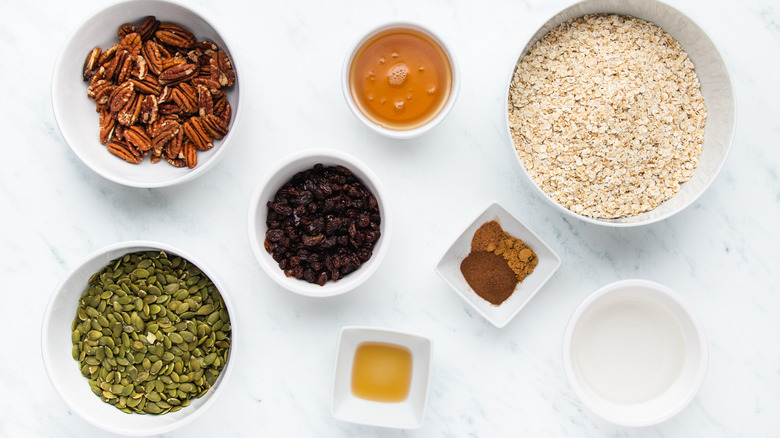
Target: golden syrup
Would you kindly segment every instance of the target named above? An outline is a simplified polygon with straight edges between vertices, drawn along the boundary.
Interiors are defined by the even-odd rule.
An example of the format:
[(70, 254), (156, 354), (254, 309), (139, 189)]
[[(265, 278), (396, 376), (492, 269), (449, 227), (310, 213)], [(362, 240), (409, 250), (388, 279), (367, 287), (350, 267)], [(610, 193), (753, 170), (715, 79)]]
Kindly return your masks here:
[(371, 37), (358, 48), (351, 63), (349, 74), (350, 92), (357, 107), (371, 121), (386, 128), (396, 130), (410, 130), (424, 125), (436, 117), (446, 105), (452, 91), (452, 68), (448, 57), (442, 47), (429, 36), (415, 29), (400, 27), (385, 30)]
[(352, 369), (351, 390), (356, 397), (372, 401), (383, 402), (400, 402), (405, 400), (408, 396), (410, 388), (412, 373), (412, 353), (406, 348), (395, 344), (372, 342), (360, 343), (355, 352)]

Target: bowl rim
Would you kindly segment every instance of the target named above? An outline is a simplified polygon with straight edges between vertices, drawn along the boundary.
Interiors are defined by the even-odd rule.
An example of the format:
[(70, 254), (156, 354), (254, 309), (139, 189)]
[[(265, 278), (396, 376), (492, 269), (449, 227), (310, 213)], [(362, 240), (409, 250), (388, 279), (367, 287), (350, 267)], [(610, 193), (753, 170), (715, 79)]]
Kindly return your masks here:
[[(615, 281), (597, 289), (580, 302), (569, 318), (564, 333), (562, 345), (562, 360), (566, 376), (572, 388), (583, 404), (598, 416), (615, 424), (632, 427), (642, 427), (654, 425), (670, 419), (685, 409), (696, 396), (704, 382), (709, 362), (709, 348), (705, 330), (701, 321), (690, 305), (686, 303), (678, 293), (666, 286), (650, 280), (634, 278)], [(592, 402), (592, 398), (586, 391), (583, 384), (579, 380), (574, 369), (571, 353), (572, 342), (575, 329), (584, 314), (597, 302), (607, 295), (619, 293), (623, 290), (637, 287), (652, 291), (669, 299), (679, 307), (688, 320), (699, 342), (694, 348), (698, 351), (700, 360), (696, 367), (695, 376), (683, 398), (679, 399), (662, 413), (642, 419), (626, 419), (600, 408)], [(651, 296), (649, 299), (666, 309), (667, 307)]]
[[(454, 52), (446, 42), (434, 32), (427, 27), (413, 21), (403, 20), (394, 20), (377, 25), (364, 32), (359, 33), (348, 48), (343, 62), (341, 76), (342, 93), (348, 107), (355, 117), (364, 125), (377, 133), (390, 138), (401, 139), (410, 139), (420, 136), (435, 127), (447, 117), (455, 105), (460, 92), (461, 82), (459, 65)], [(452, 81), (450, 94), (447, 102), (438, 115), (425, 124), (416, 128), (407, 130), (390, 129), (379, 125), (370, 120), (362, 113), (353, 100), (349, 82), (349, 73), (351, 64), (357, 51), (363, 43), (378, 33), (394, 28), (408, 28), (425, 34), (438, 44), (448, 58), (452, 73)]]
[[(230, 54), (230, 61), (236, 76), (236, 82), (243, 81), (244, 74), (241, 70), (242, 62), (236, 62), (236, 55), (235, 46), (225, 32), (218, 27), (204, 14), (195, 9), (176, 0), (124, 0), (117, 3), (95, 8), (77, 25), (71, 28), (70, 32), (60, 46), (50, 77), (51, 109), (60, 135), (72, 153), (88, 168), (105, 179), (125, 186), (139, 188), (159, 188), (173, 186), (190, 181), (204, 174), (218, 163), (228, 149), (224, 147), (228, 143), (243, 117), (243, 87), (239, 85), (235, 88), (237, 102), (231, 102), (232, 117), (230, 129), (207, 162), (198, 165), (192, 169), (182, 169), (182, 174), (168, 180), (147, 182), (127, 178), (113, 173), (85, 158), (85, 154), (71, 144), (71, 140), (66, 134), (67, 129), (58, 110), (62, 105), (57, 89), (57, 78), (62, 75), (66, 61), (66, 50), (79, 31), (102, 14), (110, 10), (131, 7), (143, 7), (143, 3), (152, 4), (171, 5), (184, 10), (202, 20), (217, 33), (224, 43), (223, 49)], [(100, 144), (96, 134), (95, 139), (96, 143)], [(95, 123), (96, 132), (98, 127)]]
[[(250, 199), (247, 221), (248, 240), (255, 258), (266, 275), (283, 288), (300, 295), (317, 298), (337, 296), (356, 289), (372, 276), (379, 267), (389, 248), (392, 229), (392, 220), (387, 193), (377, 175), (363, 162), (351, 154), (333, 149), (316, 148), (297, 151), (277, 161), (265, 174), (257, 185)], [(297, 172), (310, 168), (314, 163), (289, 173), (275, 189), (270, 187), (270, 183), (287, 168), (312, 158), (316, 158), (325, 165), (330, 160), (347, 163), (347, 167), (370, 189), (379, 202), (381, 221), (380, 227), (381, 235), (374, 247), (372, 257), (357, 270), (342, 279), (327, 282), (325, 286), (311, 284), (303, 280), (287, 277), (265, 250), (263, 246), (264, 236), (258, 235), (256, 224), (262, 223), (265, 228), (265, 214), (259, 213), (261, 198), (266, 191), (272, 196)]]
[[(509, 120), (509, 92), (517, 65), (526, 54), (527, 50), (533, 41), (532, 38), (560, 15), (569, 11), (590, 3), (595, 3), (600, 0), (582, 0), (558, 10), (547, 17), (525, 40), (525, 45), (519, 48), (512, 59), (511, 67), (505, 84), (503, 97), (504, 109), (504, 136), (508, 141), (512, 153), (519, 164), (521, 172), (539, 195), (558, 210), (566, 215), (583, 221), (587, 223), (608, 227), (625, 228), (648, 225), (665, 220), (681, 212), (697, 201), (707, 190), (717, 178), (725, 164), (730, 153), (736, 129), (736, 91), (728, 67), (720, 51), (709, 34), (695, 21), (686, 14), (669, 4), (659, 0), (626, 0), (630, 3), (645, 3), (660, 6), (668, 9), (699, 32), (704, 35), (712, 47), (714, 55), (723, 67), (723, 71), (731, 95), (730, 110), (732, 115), (731, 122), (731, 128), (724, 156), (712, 173), (712, 177), (704, 184), (699, 192), (676, 210), (667, 213), (644, 221), (624, 222), (625, 218), (607, 219), (590, 217), (576, 213), (561, 205), (542, 190), (532, 178), (519, 158), (515, 149), (511, 126)], [(655, 24), (654, 20), (639, 16), (635, 17)], [(601, 13), (612, 13), (608, 9)], [(683, 50), (688, 54), (685, 46)], [(669, 33), (665, 28), (664, 32)]]
[[(62, 277), (49, 296), (40, 326), (41, 356), (47, 377), (62, 401), (75, 413), (90, 424), (108, 432), (131, 436), (144, 436), (160, 434), (173, 431), (199, 418), (220, 396), (233, 371), (237, 358), (236, 352), (237, 340), (235, 328), (238, 324), (239, 318), (238, 313), (230, 295), (217, 273), (212, 270), (210, 266), (188, 252), (176, 246), (152, 240), (130, 240), (111, 244), (93, 251), (77, 263)], [(150, 248), (179, 256), (194, 264), (209, 277), (218, 289), (230, 316), (231, 332), (230, 358), (220, 373), (218, 384), (209, 389), (212, 393), (210, 397), (188, 415), (170, 423), (159, 426), (131, 430), (115, 427), (110, 423), (99, 421), (79, 404), (74, 402), (53, 372), (55, 360), (49, 347), (52, 341), (49, 335), (52, 325), (53, 305), (63, 292), (63, 288), (70, 278), (80, 270), (82, 266), (102, 256), (115, 251), (146, 251), (141, 248)]]

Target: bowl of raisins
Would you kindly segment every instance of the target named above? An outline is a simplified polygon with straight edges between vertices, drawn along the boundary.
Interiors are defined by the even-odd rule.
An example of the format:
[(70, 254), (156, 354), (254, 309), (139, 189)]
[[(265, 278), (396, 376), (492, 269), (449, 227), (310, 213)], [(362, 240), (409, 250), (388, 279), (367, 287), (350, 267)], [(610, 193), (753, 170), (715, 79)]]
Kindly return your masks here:
[(283, 288), (305, 296), (322, 297), (338, 295), (358, 287), (376, 271), (388, 248), (391, 222), (382, 186), (373, 172), (364, 164), (348, 154), (334, 150), (316, 149), (293, 154), (275, 165), (257, 187), (250, 204), (248, 223), (250, 246), (262, 269)]

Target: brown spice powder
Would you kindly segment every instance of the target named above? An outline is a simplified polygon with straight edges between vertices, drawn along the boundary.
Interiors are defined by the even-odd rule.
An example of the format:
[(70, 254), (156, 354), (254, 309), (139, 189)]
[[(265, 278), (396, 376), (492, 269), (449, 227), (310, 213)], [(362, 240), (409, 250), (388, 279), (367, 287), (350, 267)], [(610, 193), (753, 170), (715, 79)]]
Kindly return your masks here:
[(484, 251), (472, 251), (462, 262), (460, 268), (469, 286), (482, 298), (494, 305), (500, 305), (513, 293), (518, 282), (516, 275), (500, 255)]

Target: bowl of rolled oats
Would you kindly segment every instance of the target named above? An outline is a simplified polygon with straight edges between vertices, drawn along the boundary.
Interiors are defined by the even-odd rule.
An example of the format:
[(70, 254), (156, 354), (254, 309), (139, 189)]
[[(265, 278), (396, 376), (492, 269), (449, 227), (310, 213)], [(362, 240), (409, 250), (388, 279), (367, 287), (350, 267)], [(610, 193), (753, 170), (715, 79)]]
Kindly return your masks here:
[(699, 26), (678, 10), (654, 0), (633, 0), (618, 2), (606, 0), (584, 0), (556, 14), (537, 30), (514, 60), (507, 86), (506, 118), (509, 140), (524, 172), (542, 196), (566, 214), (596, 224), (619, 227), (645, 225), (668, 218), (691, 204), (707, 189), (721, 169), (729, 152), (735, 125), (735, 98), (727, 67), (714, 44)]
[(128, 186), (150, 188), (168, 186), (188, 181), (206, 172), (226, 153), (241, 113), (238, 65), (224, 35), (202, 14), (182, 5), (160, 0), (139, 0), (119, 3), (103, 9), (84, 21), (64, 44), (55, 65), (52, 81), (52, 105), (58, 126), (68, 146), (85, 165), (106, 179)]

